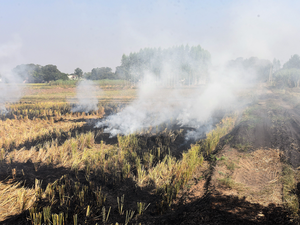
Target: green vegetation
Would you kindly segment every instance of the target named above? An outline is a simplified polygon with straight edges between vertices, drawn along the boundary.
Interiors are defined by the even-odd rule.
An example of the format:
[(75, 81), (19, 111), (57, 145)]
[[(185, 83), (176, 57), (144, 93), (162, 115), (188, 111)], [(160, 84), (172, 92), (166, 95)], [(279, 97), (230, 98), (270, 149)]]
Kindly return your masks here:
[(206, 139), (204, 140), (199, 141), (199, 145), (201, 146), (201, 152), (207, 157), (211, 155), (217, 146), (217, 145), (219, 142), (220, 138), (227, 134), (234, 126), (236, 121), (237, 117), (235, 114), (234, 116), (225, 118), (217, 125), (215, 129), (211, 131), (206, 135)]
[[(47, 85), (52, 86), (58, 86), (63, 88), (72, 87), (76, 87), (76, 86), (78, 82), (78, 80), (62, 80), (61, 79), (54, 81), (50, 82)], [(46, 84), (45, 86), (43, 87), (46, 87)]]
[(230, 176), (226, 176), (225, 178), (219, 178), (218, 180), (221, 185), (223, 185), (228, 188), (233, 188), (235, 185), (235, 183)]
[(272, 84), (277, 87), (281, 88), (290, 87), (288, 88), (300, 87), (300, 69), (296, 68), (290, 68), (288, 69), (283, 69), (278, 71), (273, 75), (273, 79)]
[(84, 78), (91, 80), (97, 80), (110, 79), (115, 80), (113, 79), (118, 79), (118, 76), (114, 73), (113, 73), (111, 68), (107, 67), (103, 67), (99, 68), (93, 68), (91, 72), (85, 74)]
[[(43, 66), (34, 64), (25, 64), (16, 66), (12, 72), (20, 77), (22, 81), (29, 83), (40, 83), (61, 80), (70, 80), (68, 79), (77, 80), (83, 78), (91, 80), (102, 80), (106, 79), (111, 80), (116, 80), (121, 79), (134, 84), (143, 79), (146, 73), (151, 72), (149, 73), (155, 74), (156, 78), (163, 78), (167, 81), (166, 85), (172, 86), (198, 84), (207, 79), (208, 73), (208, 68), (210, 64), (210, 55), (208, 51), (202, 49), (200, 45), (196, 46), (184, 46), (183, 45), (166, 49), (156, 48), (145, 48), (136, 53), (130, 53), (128, 56), (124, 54), (121, 60), (121, 65), (117, 67), (114, 73), (111, 68), (107, 67), (94, 68), (89, 72), (84, 73), (80, 68), (76, 68), (73, 74), (68, 75), (59, 71), (55, 65), (47, 65)], [(65, 83), (60, 81), (54, 84), (55, 85), (72, 86), (77, 82)]]
[(265, 60), (256, 58), (257, 57), (252, 57), (248, 59), (244, 59), (240, 57), (234, 60), (229, 61), (227, 67), (228, 68), (232, 70), (237, 72), (239, 74), (239, 78), (245, 79), (245, 81), (250, 82), (257, 82), (257, 81), (261, 82), (265, 82), (269, 80), (269, 76), (271, 72), (272, 64), (269, 60)]
[(286, 206), (292, 213), (294, 218), (298, 218), (299, 206), (299, 200), (296, 194), (294, 193), (296, 188), (295, 172), (294, 171), (289, 165), (285, 165), (284, 164), (282, 173), (283, 193), (283, 199)]
[(36, 83), (53, 81), (61, 79), (62, 80), (67, 80), (69, 79), (67, 74), (60, 72), (55, 65), (49, 65), (43, 66), (32, 64), (23, 64), (15, 67), (12, 72), (20, 77), (25, 81), (32, 83)]
[[(153, 73), (158, 78), (163, 78), (167, 80), (167, 85), (171, 86), (175, 86), (181, 83), (186, 85), (197, 84), (201, 81), (207, 79), (208, 67), (210, 64), (210, 53), (199, 46), (184, 46), (182, 45), (166, 49), (156, 48), (148, 48), (142, 49), (138, 52), (132, 53), (122, 56), (121, 64), (122, 65), (116, 68), (116, 73), (119, 78), (126, 79), (133, 83), (135, 83), (144, 78), (144, 73), (147, 72)], [(164, 76), (170, 76), (168, 77), (162, 77)]]
[(276, 70), (272, 76), (272, 85), (277, 87), (280, 88), (289, 88), (300, 87), (300, 56), (295, 54), (284, 64), (282, 69)]

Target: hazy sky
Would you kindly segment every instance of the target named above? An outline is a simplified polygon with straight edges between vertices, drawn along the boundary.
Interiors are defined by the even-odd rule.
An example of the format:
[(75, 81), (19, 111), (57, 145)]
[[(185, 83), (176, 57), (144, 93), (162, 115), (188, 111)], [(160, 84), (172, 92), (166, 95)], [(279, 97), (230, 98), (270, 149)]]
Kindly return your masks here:
[(88, 0), (82, 1), (62, 0), (58, 1), (34, 0), (19, 1), (13, 0), (0, 0), (0, 66), (13, 67), (19, 64), (33, 63), (42, 65), (51, 64), (57, 65), (62, 72), (71, 73), (78, 67), (87, 72), (93, 68), (107, 66), (113, 69), (120, 64), (122, 53), (128, 54), (146, 47), (160, 47), (165, 48), (180, 44), (200, 45), (211, 53), (213, 63), (218, 63), (228, 59), (234, 59), (238, 57), (249, 57), (254, 56), (271, 60), (275, 57), (281, 60), (282, 64), (294, 54), (300, 54), (300, 1), (268, 1), (214, 0), (202, 1), (198, 0), (174, 1), (155, 0), (149, 1), (136, 0), (128, 1), (112, 1)]

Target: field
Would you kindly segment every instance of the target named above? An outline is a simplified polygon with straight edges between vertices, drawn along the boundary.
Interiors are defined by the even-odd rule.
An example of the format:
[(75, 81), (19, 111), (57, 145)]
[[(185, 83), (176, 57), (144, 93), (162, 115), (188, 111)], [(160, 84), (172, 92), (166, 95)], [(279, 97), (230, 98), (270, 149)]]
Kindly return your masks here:
[(100, 128), (95, 128), (94, 124), (102, 118), (119, 111), (136, 98), (137, 89), (119, 81), (111, 82), (105, 81), (98, 83), (102, 90), (97, 94), (98, 110), (89, 113), (81, 112), (72, 112), (72, 107), (75, 103), (76, 88), (74, 84), (56, 84), (24, 85), (22, 98), (17, 103), (6, 105), (10, 112), (0, 116), (0, 224), (159, 224), (297, 224), (299, 220), (299, 200), (298, 196), (300, 157), (299, 149), (300, 143), (300, 94), (296, 89), (280, 90), (265, 86), (260, 88), (257, 94), (241, 93), (241, 98), (248, 98), (252, 101), (240, 110), (226, 114), (215, 123), (204, 139), (184, 144), (187, 127), (173, 127), (163, 123), (160, 127), (130, 135), (111, 137)]

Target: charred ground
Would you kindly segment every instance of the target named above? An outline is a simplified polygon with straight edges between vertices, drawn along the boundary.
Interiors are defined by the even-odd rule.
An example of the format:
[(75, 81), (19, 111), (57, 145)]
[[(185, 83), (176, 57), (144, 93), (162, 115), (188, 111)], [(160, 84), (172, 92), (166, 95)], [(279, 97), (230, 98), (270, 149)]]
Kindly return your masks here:
[[(66, 132), (55, 133), (43, 138), (39, 137), (19, 145), (17, 149), (12, 146), (7, 150), (5, 157), (1, 159), (1, 184), (5, 185), (1, 190), (19, 182), (24, 187), (29, 189), (37, 185), (37, 179), (43, 182), (35, 190), (35, 199), (28, 210), (25, 206), (21, 213), (12, 213), (0, 222), (2, 224), (34, 224), (32, 214), (42, 212), (45, 207), (51, 206), (51, 213), (57, 215), (63, 212), (68, 215), (67, 224), (74, 224), (74, 215), (78, 215), (78, 224), (126, 223), (127, 214), (134, 212), (129, 224), (273, 224), (298, 224), (299, 195), (298, 171), (300, 152), (300, 108), (298, 104), (297, 93), (292, 92), (284, 94), (277, 90), (265, 89), (263, 93), (255, 98), (253, 103), (246, 108), (238, 118), (233, 129), (219, 140), (214, 149), (213, 144), (205, 139), (195, 142), (186, 142), (185, 135), (189, 128), (163, 126), (157, 134), (147, 133), (131, 137), (125, 147), (122, 137), (109, 137), (109, 134), (103, 133), (103, 128), (94, 128), (96, 117), (77, 114), (77, 118), (67, 119), (63, 117), (56, 122), (85, 122), (82, 126)], [(153, 165), (158, 165), (169, 155), (180, 161), (184, 153), (196, 145), (203, 157), (203, 162), (196, 167), (187, 181), (181, 184), (179, 191), (174, 196), (172, 186), (159, 186), (154, 179), (146, 185), (140, 184), (138, 178), (140, 171), (135, 161), (139, 158), (146, 171), (153, 169), (146, 163), (149, 156), (153, 155)], [(69, 140), (78, 140), (93, 132), (91, 145), (85, 139), (83, 151), (98, 149), (106, 153), (102, 156), (107, 160), (115, 155), (109, 152), (116, 152), (123, 148), (128, 148), (126, 159), (132, 166), (128, 174), (121, 172), (113, 165), (103, 168), (98, 164), (83, 162), (82, 167), (75, 168), (70, 164), (59, 161), (44, 162), (40, 156), (49, 144), (55, 141), (53, 146), (61, 151)], [(141, 214), (137, 213), (137, 202), (150, 203), (149, 207)], [(48, 184), (53, 187), (53, 195), (38, 195), (47, 188)], [(121, 214), (117, 200), (124, 195), (124, 210)], [(62, 190), (69, 197), (66, 201), (61, 199)], [(103, 215), (103, 206), (106, 214), (110, 211), (107, 221)], [(118, 110), (117, 106), (111, 110), (104, 110), (108, 113)], [(83, 191), (84, 199), (83, 203), (79, 194)], [(67, 154), (71, 155), (73, 150), (66, 150)], [(87, 216), (87, 208), (91, 208), (91, 212)], [(31, 153), (31, 157), (21, 157)], [(174, 175), (169, 178), (176, 179)]]

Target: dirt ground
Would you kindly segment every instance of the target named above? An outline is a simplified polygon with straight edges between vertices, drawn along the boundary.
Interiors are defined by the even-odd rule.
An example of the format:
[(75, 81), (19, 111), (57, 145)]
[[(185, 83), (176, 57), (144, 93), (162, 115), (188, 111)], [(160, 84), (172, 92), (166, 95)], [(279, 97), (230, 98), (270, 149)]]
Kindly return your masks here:
[(282, 164), (280, 160), (280, 154), (279, 150), (269, 149), (268, 150), (260, 149), (247, 154), (241, 153), (237, 150), (228, 146), (222, 151), (223, 160), (219, 160), (212, 175), (211, 186), (219, 191), (223, 195), (234, 195), (241, 198), (245, 197), (245, 200), (251, 203), (258, 203), (264, 206), (267, 206), (272, 203), (275, 204), (282, 204), (282, 184), (281, 180)]

